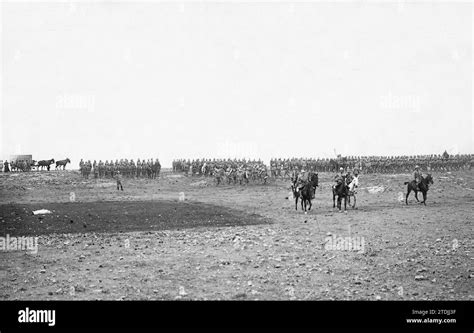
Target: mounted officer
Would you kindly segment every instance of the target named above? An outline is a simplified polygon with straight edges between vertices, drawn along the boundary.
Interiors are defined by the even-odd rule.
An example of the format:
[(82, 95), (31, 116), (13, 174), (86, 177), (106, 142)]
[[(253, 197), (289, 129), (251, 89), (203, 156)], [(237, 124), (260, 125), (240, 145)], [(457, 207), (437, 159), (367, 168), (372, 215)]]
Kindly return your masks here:
[(413, 173), (415, 183), (416, 183), (417, 188), (419, 188), (419, 183), (421, 182), (422, 176), (422, 171), (421, 173), (420, 168), (417, 164), (415, 167), (414, 175)]
[(346, 178), (347, 174), (344, 173), (344, 168), (342, 167), (339, 168), (339, 173), (336, 175), (334, 179), (336, 183), (336, 185), (334, 185), (334, 189), (335, 188), (341, 184), (344, 183)]

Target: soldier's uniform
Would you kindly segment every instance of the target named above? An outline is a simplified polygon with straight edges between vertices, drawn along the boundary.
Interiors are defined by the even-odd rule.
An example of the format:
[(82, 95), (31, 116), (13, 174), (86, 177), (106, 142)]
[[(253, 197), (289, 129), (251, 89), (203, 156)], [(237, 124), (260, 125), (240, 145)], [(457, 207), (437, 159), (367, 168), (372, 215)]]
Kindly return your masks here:
[(297, 188), (300, 190), (304, 187), (307, 181), (307, 175), (305, 170), (303, 168), (298, 175), (297, 173), (297, 175), (295, 183), (296, 188)]
[(117, 190), (119, 190), (119, 186), (122, 191), (123, 191), (122, 180), (122, 176), (120, 171), (117, 171), (115, 175), (116, 180), (117, 184)]
[(417, 166), (419, 165), (415, 166), (415, 170), (413, 176), (414, 176), (414, 180), (417, 187), (418, 187), (420, 182), (421, 182), (422, 173), (423, 172), (419, 171), (419, 166)]
[(94, 160), (93, 164), (93, 168), (94, 178), (97, 179), (99, 175), (98, 165), (97, 164), (96, 160)]
[(344, 170), (341, 166), (340, 171), (340, 173), (336, 175), (334, 179), (336, 183), (336, 185), (334, 185), (334, 188), (338, 186), (344, 182), (345, 180), (346, 174), (344, 174)]
[(79, 169), (82, 177), (85, 177), (84, 164), (83, 159), (81, 159), (79, 163)]

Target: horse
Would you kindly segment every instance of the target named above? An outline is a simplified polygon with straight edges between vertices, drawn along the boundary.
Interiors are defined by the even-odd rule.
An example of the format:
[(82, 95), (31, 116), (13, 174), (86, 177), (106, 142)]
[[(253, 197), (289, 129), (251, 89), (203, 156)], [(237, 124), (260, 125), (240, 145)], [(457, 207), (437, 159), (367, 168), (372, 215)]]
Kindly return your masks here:
[(49, 159), (51, 160), (44, 160), (38, 161), (38, 170), (40, 166), (42, 171), (44, 167), (47, 167), (48, 172), (50, 169), (50, 165), (56, 162), (55, 161), (54, 159), (53, 159)]
[(62, 160), (56, 161), (56, 166), (55, 168), (57, 171), (58, 167), (63, 167), (63, 170), (65, 170), (65, 168), (67, 164), (67, 163), (71, 163), (70, 159), (68, 158), (64, 159), (66, 160)]
[(355, 209), (356, 203), (356, 193), (355, 188), (357, 188), (359, 184), (358, 177), (359, 176), (354, 176), (354, 177), (350, 183), (348, 184), (349, 188), (348, 195), (347, 197), (349, 205), (351, 205), (351, 195), (354, 199), (354, 202), (352, 206), (353, 209)]
[(421, 177), (421, 180), (417, 187), (415, 180), (414, 180), (410, 182), (404, 182), (404, 185), (407, 185), (406, 204), (407, 206), (408, 204), (408, 198), (411, 191), (414, 191), (417, 202), (419, 202), (419, 200), (417, 196), (418, 191), (422, 191), (423, 199), (422, 203), (426, 206), (426, 201), (427, 193), (429, 189), (429, 184), (433, 184), (433, 179), (431, 175), (432, 174), (427, 174), (426, 178)]
[(301, 196), (301, 209), (306, 212), (306, 208), (309, 203), (309, 210), (311, 209), (312, 205), (311, 201), (315, 194), (316, 187), (319, 186), (318, 181), (318, 173), (310, 173), (308, 177), (310, 179), (305, 182), (300, 191), (296, 183), (298, 178), (292, 178), (292, 183), (291, 187), (293, 195), (295, 199), (295, 209), (297, 211), (298, 201)]
[(308, 204), (309, 204), (309, 206), (308, 210), (311, 210), (312, 206), (312, 205), (311, 201), (315, 195), (316, 187), (318, 187), (319, 186), (318, 181), (319, 183), (318, 174), (316, 173), (310, 173), (308, 178), (309, 178), (308, 182), (304, 185), (300, 192), (301, 199), (302, 209), (304, 209), (305, 214), (307, 213), (306, 209)]
[(340, 212), (341, 210), (342, 199), (344, 199), (344, 211), (346, 211), (347, 203), (347, 199), (349, 190), (345, 180), (339, 184), (334, 186), (332, 191), (333, 193), (333, 208), (337, 207), (336, 206), (336, 195), (337, 197), (337, 206)]
[(34, 160), (31, 160), (29, 167), (30, 169), (31, 170), (36, 167), (37, 169), (38, 165), (35, 163), (38, 161)]
[[(295, 198), (295, 210), (297, 210), (298, 202), (300, 196), (300, 192), (296, 185), (297, 184), (293, 184), (292, 183), (291, 188), (293, 194), (293, 198)], [(303, 202), (302, 204), (302, 210), (303, 208)]]

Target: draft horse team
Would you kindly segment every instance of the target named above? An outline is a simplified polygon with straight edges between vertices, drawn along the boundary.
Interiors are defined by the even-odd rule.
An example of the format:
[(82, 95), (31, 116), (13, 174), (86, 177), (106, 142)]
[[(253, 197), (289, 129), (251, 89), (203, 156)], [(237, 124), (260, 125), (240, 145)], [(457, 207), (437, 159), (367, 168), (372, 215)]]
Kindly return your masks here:
[[(10, 165), (12, 171), (20, 171), (25, 172), (33, 170), (35, 168), (38, 170), (45, 170), (50, 171), (51, 165), (56, 163), (55, 169), (61, 169), (65, 170), (67, 163), (71, 163), (69, 158), (62, 160), (56, 161), (52, 158), (48, 160), (42, 160), (38, 161), (34, 160), (21, 160), (11, 161)], [(8, 164), (7, 160), (5, 163)]]

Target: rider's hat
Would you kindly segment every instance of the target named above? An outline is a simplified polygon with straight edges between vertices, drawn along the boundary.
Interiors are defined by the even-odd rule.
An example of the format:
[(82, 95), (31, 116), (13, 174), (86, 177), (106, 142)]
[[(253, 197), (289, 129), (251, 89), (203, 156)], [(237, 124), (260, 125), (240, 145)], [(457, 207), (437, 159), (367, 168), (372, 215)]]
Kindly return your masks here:
[(345, 169), (342, 167), (340, 167), (340, 171), (343, 171)]
[(420, 167), (417, 165), (415, 165), (415, 169), (418, 169)]

